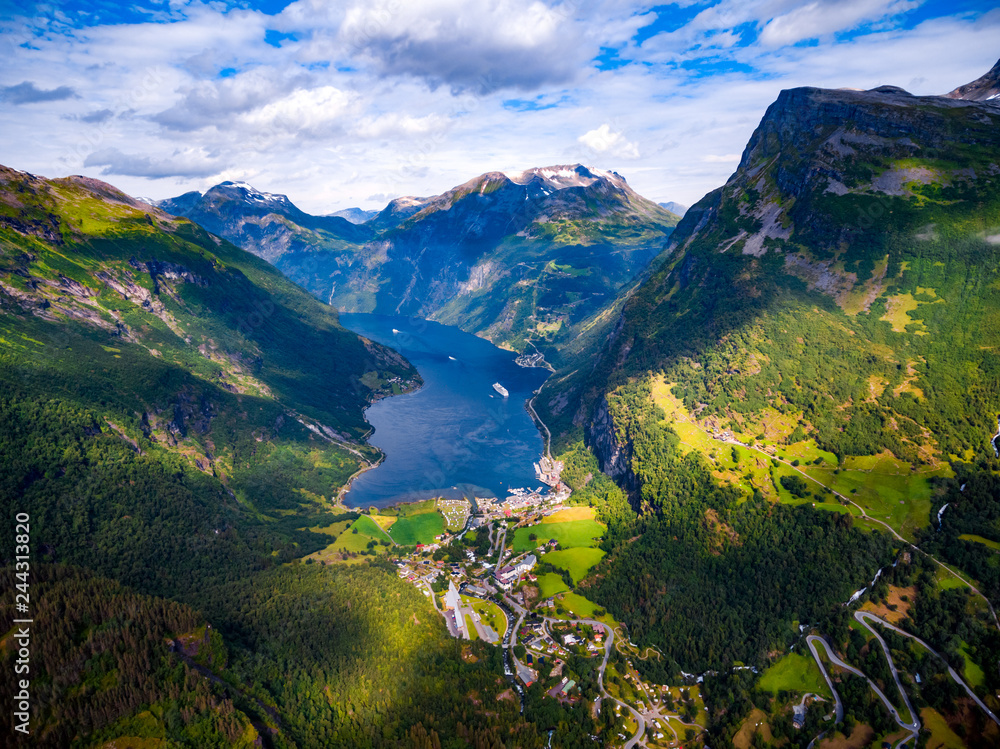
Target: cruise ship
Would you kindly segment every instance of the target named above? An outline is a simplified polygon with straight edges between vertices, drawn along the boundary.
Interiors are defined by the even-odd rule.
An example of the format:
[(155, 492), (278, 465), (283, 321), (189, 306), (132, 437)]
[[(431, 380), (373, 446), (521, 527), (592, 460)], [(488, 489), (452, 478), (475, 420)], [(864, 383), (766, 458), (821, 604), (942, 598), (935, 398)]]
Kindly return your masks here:
[(509, 395), (508, 390), (502, 386), (499, 382), (493, 383), (493, 388), (506, 399)]

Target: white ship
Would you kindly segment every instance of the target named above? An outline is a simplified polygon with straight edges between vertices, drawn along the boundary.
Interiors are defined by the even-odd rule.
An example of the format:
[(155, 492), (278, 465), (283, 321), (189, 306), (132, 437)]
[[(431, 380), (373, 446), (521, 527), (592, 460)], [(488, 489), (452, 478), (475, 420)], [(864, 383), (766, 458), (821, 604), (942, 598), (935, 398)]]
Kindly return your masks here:
[(493, 383), (493, 388), (506, 399), (509, 395), (508, 390), (502, 386), (499, 382)]

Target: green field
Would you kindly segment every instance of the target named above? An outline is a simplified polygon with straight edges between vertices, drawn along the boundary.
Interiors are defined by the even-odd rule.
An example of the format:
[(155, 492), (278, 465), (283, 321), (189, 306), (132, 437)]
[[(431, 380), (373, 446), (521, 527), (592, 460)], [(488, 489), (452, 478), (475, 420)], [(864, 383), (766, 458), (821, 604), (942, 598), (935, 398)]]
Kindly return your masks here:
[(569, 590), (559, 574), (551, 573), (547, 573), (538, 576), (537, 583), (540, 590), (540, 594), (543, 599), (551, 597), (559, 593), (564, 592)]
[(767, 669), (762, 676), (759, 683), (760, 689), (774, 693), (784, 690), (801, 694), (812, 693), (833, 698), (813, 657), (796, 653), (789, 653)]
[(994, 550), (1000, 551), (1000, 543), (974, 534), (961, 534), (958, 539), (970, 541), (984, 545)]
[[(602, 535), (605, 529), (603, 525), (593, 520), (579, 520), (570, 522), (552, 523), (546, 523), (530, 527), (518, 528), (514, 534), (514, 552), (518, 553), (532, 549), (551, 539), (557, 540), (563, 548), (582, 547), (592, 547)], [(529, 534), (537, 534), (537, 540), (529, 540)]]
[[(386, 533), (368, 516), (362, 515), (346, 530), (340, 536), (335, 543), (335, 549), (357, 552), (365, 551), (370, 540), (382, 541), (388, 539)], [(358, 532), (354, 533), (355, 528)]]
[(984, 670), (973, 660), (968, 651), (967, 646), (964, 642), (961, 647), (960, 651), (964, 659), (964, 673), (965, 679), (971, 687), (976, 688), (983, 686), (986, 682), (986, 676)]
[(433, 544), (436, 537), (444, 532), (444, 517), (432, 508), (431, 510), (402, 516), (392, 525), (389, 532), (391, 536), (399, 545), (408, 546), (419, 544)]
[(939, 589), (943, 590), (958, 589), (967, 587), (967, 584), (944, 569), (938, 568), (935, 574), (935, 580)]
[(568, 571), (573, 580), (574, 584), (578, 584), (586, 575), (589, 570), (599, 562), (605, 554), (603, 550), (590, 547), (577, 547), (550, 552), (541, 556), (542, 560), (555, 567)]
[(595, 618), (595, 611), (599, 608), (586, 598), (574, 592), (567, 592), (559, 598), (559, 603), (568, 611), (578, 618)]

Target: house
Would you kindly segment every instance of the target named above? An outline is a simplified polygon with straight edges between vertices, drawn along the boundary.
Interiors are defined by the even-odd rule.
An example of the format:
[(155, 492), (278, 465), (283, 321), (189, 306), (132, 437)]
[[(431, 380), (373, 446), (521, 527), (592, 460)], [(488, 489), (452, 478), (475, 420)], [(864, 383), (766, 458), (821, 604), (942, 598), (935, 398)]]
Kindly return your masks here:
[(531, 570), (537, 564), (537, 559), (534, 554), (530, 554), (516, 564), (515, 569), (518, 575), (523, 574)]
[(567, 634), (562, 637), (563, 644), (567, 646), (574, 645), (579, 641), (577, 637), (571, 634)]
[(801, 704), (793, 706), (793, 725), (796, 729), (800, 729), (804, 726), (806, 715), (806, 707)]

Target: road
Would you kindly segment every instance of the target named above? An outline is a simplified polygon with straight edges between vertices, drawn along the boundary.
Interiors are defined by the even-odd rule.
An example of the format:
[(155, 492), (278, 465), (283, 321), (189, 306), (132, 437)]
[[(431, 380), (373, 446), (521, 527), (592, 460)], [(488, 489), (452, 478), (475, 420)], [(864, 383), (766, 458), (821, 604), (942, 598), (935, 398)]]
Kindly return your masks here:
[(550, 449), (551, 443), (551, 434), (548, 428), (538, 415), (533, 406), (534, 401), (540, 391), (540, 387), (526, 403), (526, 409), (529, 411), (536, 423), (540, 425), (546, 434), (546, 456), (551, 460), (552, 458)]
[[(604, 685), (604, 676), (614, 642), (614, 633), (611, 627), (600, 621), (589, 619), (575, 619), (571, 622), (584, 624), (605, 631), (607, 635), (604, 646), (605, 651), (598, 673), (598, 686), (603, 702), (609, 701), (617, 704), (628, 710), (632, 715), (637, 725), (637, 731), (624, 745), (625, 749), (631, 749), (637, 745), (644, 734), (646, 725), (644, 716), (626, 703), (619, 701), (607, 692)], [(548, 617), (542, 617), (545, 622), (565, 624), (567, 620)]]
[(857, 509), (863, 519), (879, 524), (891, 533), (893, 537), (907, 545), (912, 549), (928, 558), (959, 580), (973, 592), (984, 600), (994, 620), (995, 627), (1000, 631), (1000, 621), (992, 604), (986, 596), (971, 583), (945, 564), (900, 535), (896, 530), (886, 523), (867, 514), (864, 508), (848, 497), (825, 485), (790, 462), (733, 438), (721, 439), (705, 430), (692, 421), (687, 422), (709, 437), (725, 444), (737, 445), (759, 453), (770, 459), (776, 460), (802, 476), (809, 481), (829, 491), (837, 497)]
[[(496, 565), (496, 569), (499, 570), (503, 565), (503, 559), (505, 552), (505, 542), (507, 530), (507, 526), (506, 523), (502, 523), (502, 531), (498, 536), (496, 550), (498, 551), (498, 555)], [(491, 554), (493, 553), (491, 549)]]
[(835, 657), (830, 652), (822, 638), (815, 635), (811, 635), (806, 638), (807, 644), (823, 675), (828, 687), (833, 695), (835, 703), (835, 723), (840, 723), (843, 721), (844, 713), (842, 702), (830, 676), (820, 658), (815, 646), (814, 641), (818, 641), (823, 646), (832, 661)]
[[(867, 620), (874, 621), (902, 636), (912, 639), (940, 659), (947, 665), (947, 661), (927, 643), (920, 638), (899, 628), (885, 620), (869, 612), (857, 611), (854, 616), (856, 620), (864, 626), (878, 638), (882, 645), (895, 677), (896, 670), (885, 643), (880, 636)], [(952, 679), (963, 688), (982, 710), (996, 723), (1000, 726), (1000, 720), (979, 698), (952, 667), (948, 664), (948, 672)]]
[[(905, 722), (899, 714), (896, 708), (878, 686), (860, 670), (842, 661), (826, 644), (821, 638), (815, 635), (810, 635), (807, 639), (807, 643), (829, 686), (833, 687), (830, 677), (814, 646), (814, 642), (819, 641), (824, 647), (828, 657), (833, 664), (850, 672), (866, 680), (871, 688), (881, 700), (899, 726), (911, 734), (897, 744), (897, 748), (912, 739), (915, 743), (920, 731), (920, 724), (897, 677), (896, 684), (911, 714), (913, 722)], [(837, 708), (838, 720), (842, 720), (843, 714), (843, 709), (838, 693), (833, 689)], [(896, 672), (890, 658), (890, 663), (895, 676)]]

